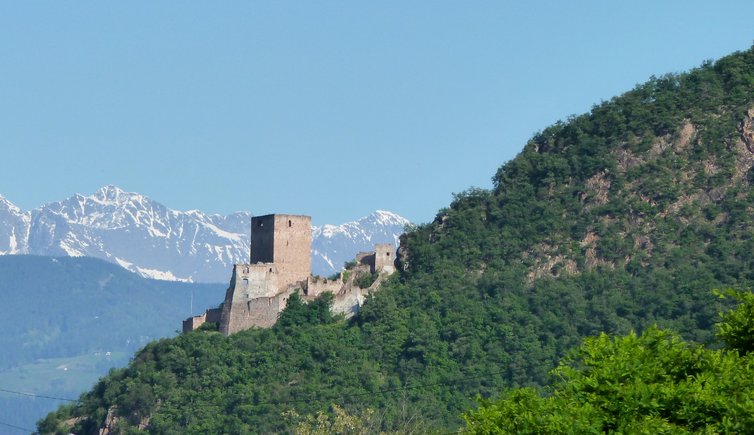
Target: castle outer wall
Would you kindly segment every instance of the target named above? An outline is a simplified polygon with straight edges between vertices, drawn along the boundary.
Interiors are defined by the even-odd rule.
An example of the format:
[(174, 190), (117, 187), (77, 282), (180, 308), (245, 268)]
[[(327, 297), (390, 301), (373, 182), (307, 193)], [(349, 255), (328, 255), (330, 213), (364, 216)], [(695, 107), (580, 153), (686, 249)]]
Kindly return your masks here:
[[(183, 324), (183, 331), (187, 332), (196, 329), (206, 322), (219, 322), (219, 331), (226, 336), (254, 327), (272, 327), (276, 322), (279, 315), (285, 308), (291, 294), (298, 292), (305, 302), (313, 300), (324, 293), (333, 293), (332, 311), (350, 317), (357, 312), (368, 294), (373, 291), (394, 271), (395, 252), (393, 244), (380, 244), (375, 246), (375, 251), (357, 254), (357, 265), (346, 275), (342, 273), (336, 280), (311, 275), (311, 218), (307, 216), (271, 214), (252, 218), (252, 230), (250, 264), (234, 264), (231, 280), (221, 308), (209, 310), (202, 315), (187, 319)], [(369, 288), (360, 288), (356, 283), (356, 277), (375, 273), (379, 274)]]

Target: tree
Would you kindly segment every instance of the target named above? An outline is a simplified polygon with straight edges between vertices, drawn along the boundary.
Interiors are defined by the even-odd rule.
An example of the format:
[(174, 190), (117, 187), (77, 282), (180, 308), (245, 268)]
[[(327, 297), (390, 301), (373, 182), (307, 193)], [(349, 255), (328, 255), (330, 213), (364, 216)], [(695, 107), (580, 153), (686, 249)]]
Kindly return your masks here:
[(634, 333), (621, 337), (611, 337), (606, 334), (586, 339), (581, 346), (554, 371), (555, 383), (544, 395), (532, 388), (511, 389), (498, 401), (480, 400), (482, 406), (463, 415), (470, 431), (477, 434), (506, 433), (588, 433), (611, 432), (636, 433), (685, 433), (689, 431), (709, 433), (749, 433), (754, 425), (754, 354), (745, 353), (751, 348), (751, 326), (754, 322), (754, 294), (729, 291), (727, 295), (735, 297), (740, 303), (737, 308), (723, 315), (718, 327), (720, 338), (731, 348), (714, 350), (684, 341), (676, 333), (653, 327), (640, 336)]
[(747, 354), (754, 351), (754, 293), (749, 292), (737, 291), (730, 289), (724, 292), (716, 292), (721, 299), (728, 297), (732, 297), (740, 302), (737, 308), (721, 314), (722, 321), (716, 325), (718, 337), (729, 347), (737, 350), (743, 354)]

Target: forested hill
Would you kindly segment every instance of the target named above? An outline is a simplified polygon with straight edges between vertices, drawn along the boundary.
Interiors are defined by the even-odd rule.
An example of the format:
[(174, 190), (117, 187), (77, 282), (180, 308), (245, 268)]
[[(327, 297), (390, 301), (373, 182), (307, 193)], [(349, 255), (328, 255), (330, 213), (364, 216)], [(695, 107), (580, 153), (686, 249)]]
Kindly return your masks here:
[(125, 370), (112, 373), (76, 404), (51, 415), (39, 425), (42, 431), (69, 430), (62, 422), (77, 416), (75, 431), (94, 433), (110, 409), (119, 417), (115, 425), (124, 428), (141, 425), (156, 433), (229, 433), (290, 431), (300, 419), (336, 405), (382, 429), (452, 430), (460, 426), (459, 413), (472, 407), (475, 395), (493, 395), (510, 385), (544, 385), (557, 360), (587, 336), (603, 331), (622, 334), (654, 324), (674, 328), (693, 341), (708, 342), (718, 309), (710, 290), (717, 287), (751, 287), (754, 280), (752, 210), (754, 203), (754, 50), (746, 50), (686, 73), (655, 78), (578, 116), (552, 126), (533, 136), (520, 155), (497, 170), (492, 190), (472, 189), (459, 195), (429, 223), (406, 235), (400, 251), (402, 273), (368, 301), (358, 316), (349, 322), (329, 316), (325, 300), (306, 306), (294, 299), (274, 329), (243, 332), (227, 338), (207, 330), (149, 344)]

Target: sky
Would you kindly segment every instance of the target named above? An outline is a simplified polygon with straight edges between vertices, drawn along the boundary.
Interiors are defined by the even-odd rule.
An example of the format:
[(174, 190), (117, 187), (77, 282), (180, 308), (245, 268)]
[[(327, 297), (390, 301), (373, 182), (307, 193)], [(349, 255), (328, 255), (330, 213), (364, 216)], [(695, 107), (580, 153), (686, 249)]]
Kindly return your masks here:
[(234, 1), (212, 2), (181, 1), (77, 2), (0, 0), (0, 194), (26, 211), (77, 193), (90, 194), (108, 183), (148, 196), (171, 208), (224, 214), (247, 209), (257, 214), (290, 213), (311, 215), (315, 224), (342, 223), (380, 209), (393, 211), (415, 222), (427, 222), (458, 193), (472, 187), (489, 188), (496, 169), (516, 155), (535, 132), (630, 89), (654, 75), (681, 72), (752, 45), (754, 5), (751, 1), (644, 1), (622, 2), (588, 1), (372, 1)]

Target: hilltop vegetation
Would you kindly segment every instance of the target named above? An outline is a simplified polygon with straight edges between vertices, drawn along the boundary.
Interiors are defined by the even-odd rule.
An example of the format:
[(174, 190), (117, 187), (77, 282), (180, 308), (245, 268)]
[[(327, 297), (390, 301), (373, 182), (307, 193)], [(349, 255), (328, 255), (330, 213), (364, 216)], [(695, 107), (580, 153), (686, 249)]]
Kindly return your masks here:
[(587, 336), (648, 331), (653, 324), (678, 331), (687, 340), (710, 344), (719, 304), (709, 290), (724, 287), (748, 288), (754, 280), (752, 211), (754, 204), (754, 51), (750, 48), (684, 74), (659, 77), (535, 135), (516, 158), (502, 166), (493, 178), (493, 190), (473, 189), (462, 193), (430, 223), (409, 232), (401, 246), (401, 274), (373, 296), (351, 322), (328, 315), (326, 300), (307, 306), (294, 301), (273, 329), (242, 332), (227, 339), (207, 330), (148, 345), (125, 370), (114, 372), (73, 405), (48, 416), (40, 425), (42, 431), (64, 430), (63, 420), (81, 416), (74, 429), (92, 434), (111, 408), (121, 417), (116, 426), (126, 431), (142, 424), (157, 433), (282, 432), (297, 424), (282, 417), (288, 410), (305, 417), (330, 408), (331, 403), (355, 414), (367, 408), (378, 410), (381, 428), (417, 427), (447, 430), (461, 426), (460, 414), (473, 407), (475, 395), (494, 396), (506, 386), (548, 386), (550, 370)]

